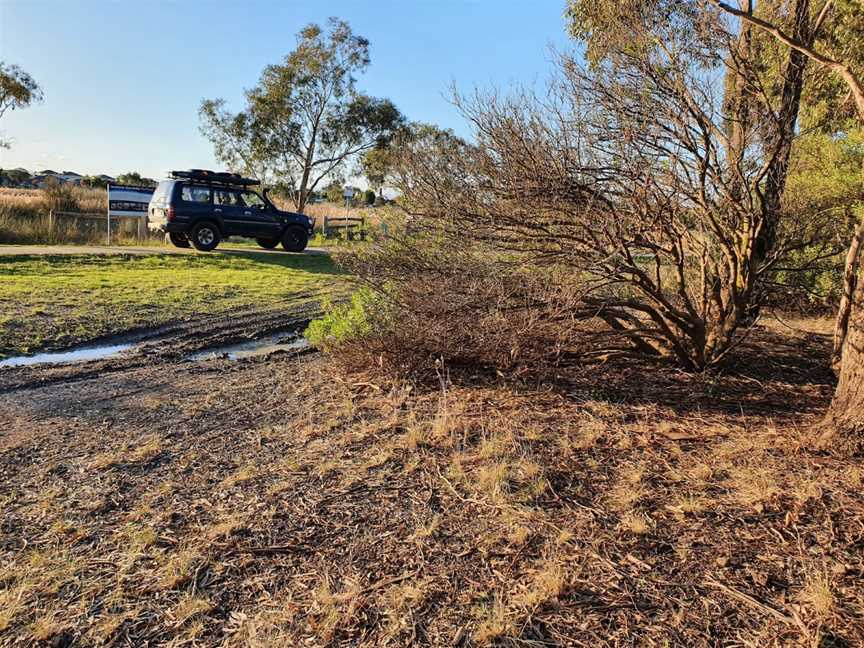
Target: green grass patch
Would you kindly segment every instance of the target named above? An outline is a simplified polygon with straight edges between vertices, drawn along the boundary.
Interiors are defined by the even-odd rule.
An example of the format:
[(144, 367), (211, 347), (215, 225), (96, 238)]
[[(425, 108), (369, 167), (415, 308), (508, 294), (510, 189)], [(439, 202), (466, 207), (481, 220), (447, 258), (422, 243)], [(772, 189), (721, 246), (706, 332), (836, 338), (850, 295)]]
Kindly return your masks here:
[(354, 292), (349, 303), (325, 306), (324, 316), (311, 322), (304, 333), (312, 345), (323, 350), (330, 350), (345, 342), (359, 339), (370, 334), (374, 330), (381, 330), (382, 324), (386, 318), (387, 305), (384, 296), (365, 287)]
[(196, 255), (32, 256), (0, 257), (0, 356), (61, 347), (137, 327), (154, 325), (202, 314), (214, 314), (242, 307), (276, 308), (314, 299), (307, 294), (326, 295), (339, 287), (343, 278), (328, 255), (298, 255), (259, 253), (249, 250)]

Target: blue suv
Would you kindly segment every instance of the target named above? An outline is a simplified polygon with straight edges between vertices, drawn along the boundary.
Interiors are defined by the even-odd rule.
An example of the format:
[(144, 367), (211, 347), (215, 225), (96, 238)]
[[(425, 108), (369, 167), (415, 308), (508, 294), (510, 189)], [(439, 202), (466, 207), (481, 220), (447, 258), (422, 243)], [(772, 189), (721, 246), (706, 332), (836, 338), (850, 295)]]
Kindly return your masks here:
[(210, 251), (216, 248), (221, 240), (229, 236), (252, 237), (263, 248), (272, 249), (281, 243), (286, 252), (303, 252), (313, 232), (314, 220), (302, 214), (279, 210), (268, 197), (266, 189), (260, 194), (249, 187), (260, 184), (257, 180), (234, 174), (194, 169), (170, 172), (170, 179), (160, 182), (153, 195), (148, 208), (148, 228), (152, 231), (165, 232), (176, 247), (187, 248), (191, 246), (200, 251)]

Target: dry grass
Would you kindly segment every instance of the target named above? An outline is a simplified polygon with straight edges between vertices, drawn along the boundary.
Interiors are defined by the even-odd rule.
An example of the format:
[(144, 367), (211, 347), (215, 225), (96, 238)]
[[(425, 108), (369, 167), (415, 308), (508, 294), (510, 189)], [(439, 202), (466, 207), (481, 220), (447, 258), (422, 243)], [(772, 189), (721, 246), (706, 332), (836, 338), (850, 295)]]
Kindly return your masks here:
[[(2, 487), (18, 494), (4, 501), (4, 547), (0, 554), (0, 646), (79, 637), (82, 644), (241, 646), (465, 646), (718, 646), (861, 645), (864, 640), (864, 594), (860, 587), (864, 465), (806, 452), (797, 431), (827, 403), (832, 387), (816, 364), (789, 370), (793, 358), (824, 358), (822, 339), (798, 338), (764, 355), (764, 373), (703, 378), (656, 370), (651, 392), (629, 366), (568, 375), (566, 385), (456, 384), (432, 392), (384, 382), (375, 374), (338, 374), (324, 359), (226, 365), (219, 371), (202, 371), (181, 363), (110, 379), (115, 390), (146, 384), (151, 399), (104, 403), (104, 384), (95, 379), (39, 389), (37, 398), (4, 394), (0, 409), (22, 440), (3, 452)], [(54, 410), (79, 418), (74, 426)]]
[[(36, 210), (41, 211), (52, 208), (51, 198), (45, 190), (39, 189), (0, 188), (0, 205), (27, 210)], [(107, 192), (103, 189), (95, 189), (70, 185), (63, 187), (63, 192), (68, 195), (68, 199), (74, 202), (78, 210), (83, 212), (104, 213), (107, 209)]]
[(807, 607), (819, 621), (827, 621), (835, 610), (836, 604), (829, 575), (824, 572), (808, 575), (798, 595), (798, 600)]
[[(21, 244), (88, 243), (103, 243), (105, 238), (105, 221), (82, 218), (74, 219), (65, 217), (56, 221), (53, 229), (49, 228), (49, 214), (50, 210), (104, 215), (107, 209), (107, 192), (103, 189), (64, 185), (53, 190), (0, 188), (0, 243)], [(114, 232), (116, 236), (115, 243), (137, 242), (137, 223), (122, 221)]]

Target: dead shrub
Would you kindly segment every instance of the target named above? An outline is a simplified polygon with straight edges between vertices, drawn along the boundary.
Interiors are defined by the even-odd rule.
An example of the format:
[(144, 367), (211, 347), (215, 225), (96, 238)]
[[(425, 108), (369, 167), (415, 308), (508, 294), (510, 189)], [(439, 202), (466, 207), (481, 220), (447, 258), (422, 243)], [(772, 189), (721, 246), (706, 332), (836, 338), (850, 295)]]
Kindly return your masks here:
[[(598, 353), (595, 347), (598, 323), (579, 306), (580, 292), (568, 284), (566, 274), (551, 267), (540, 274), (517, 266), (502, 269), (489, 251), (468, 243), (462, 247), (429, 237), (415, 237), (397, 234), (382, 243), (345, 254), (340, 261), (386, 299), (388, 314), (373, 324), (370, 334), (342, 341), (336, 361), (349, 368), (377, 368), (388, 375), (436, 384), (444, 371), (452, 380), (505, 373), (515, 379), (538, 378), (563, 363), (608, 355), (608, 347)], [(573, 317), (578, 310), (586, 317)]]
[[(392, 328), (371, 344), (380, 363), (411, 374), (443, 357), (450, 367), (485, 367), (518, 375), (528, 366), (548, 366), (569, 357), (625, 355), (672, 362), (693, 371), (720, 365), (756, 320), (774, 266), (816, 235), (823, 220), (784, 218), (781, 228), (775, 202), (763, 200), (767, 173), (784, 154), (788, 140), (763, 131), (767, 123), (745, 123), (735, 146), (725, 135), (729, 116), (716, 109), (723, 104), (723, 86), (704, 72), (704, 65), (728, 66), (730, 37), (719, 22), (700, 62), (676, 55), (674, 46), (645, 58), (624, 47), (610, 63), (594, 70), (562, 55), (557, 73), (542, 96), (526, 91), (507, 97), (488, 92), (454, 99), (474, 131), (472, 144), (444, 131), (427, 130), (397, 147), (395, 173), (408, 222), (346, 262), (363, 281), (388, 293), (397, 308)], [(744, 75), (753, 72), (748, 61), (736, 61)]]
[(80, 211), (80, 207), (77, 195), (72, 186), (52, 180), (45, 183), (43, 191), (43, 198), (46, 211)]

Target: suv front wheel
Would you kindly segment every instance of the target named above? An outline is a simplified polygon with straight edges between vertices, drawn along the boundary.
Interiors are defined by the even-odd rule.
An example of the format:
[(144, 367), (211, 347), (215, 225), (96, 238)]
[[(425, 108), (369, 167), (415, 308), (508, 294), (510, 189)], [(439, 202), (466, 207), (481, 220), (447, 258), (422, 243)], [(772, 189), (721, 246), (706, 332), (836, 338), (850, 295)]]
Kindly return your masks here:
[(301, 252), (305, 249), (308, 242), (308, 235), (301, 227), (289, 227), (282, 236), (282, 245), (285, 250), (291, 252)]
[(222, 238), (216, 225), (208, 221), (204, 221), (195, 225), (191, 232), (190, 238), (193, 246), (200, 251), (210, 251), (216, 248)]

